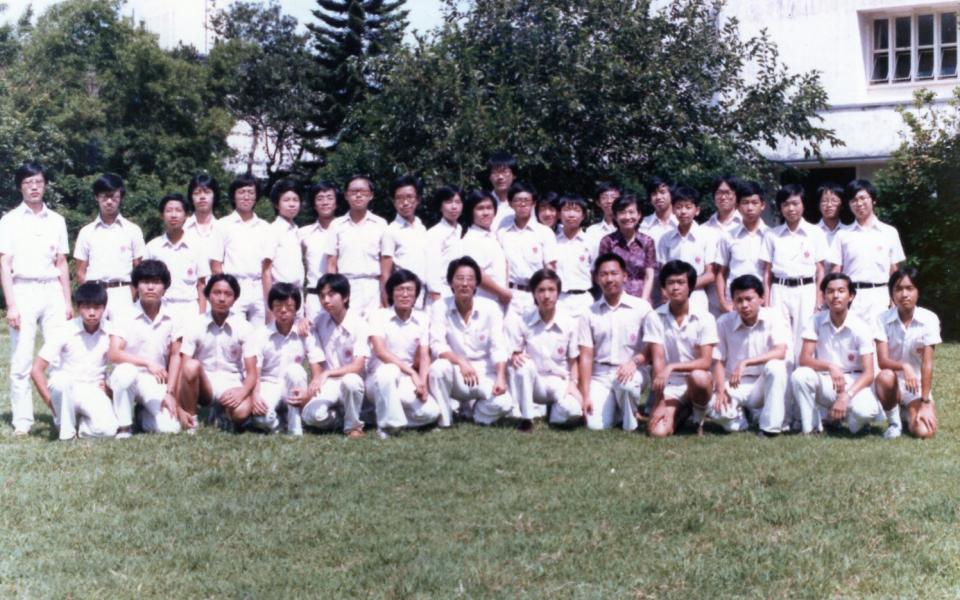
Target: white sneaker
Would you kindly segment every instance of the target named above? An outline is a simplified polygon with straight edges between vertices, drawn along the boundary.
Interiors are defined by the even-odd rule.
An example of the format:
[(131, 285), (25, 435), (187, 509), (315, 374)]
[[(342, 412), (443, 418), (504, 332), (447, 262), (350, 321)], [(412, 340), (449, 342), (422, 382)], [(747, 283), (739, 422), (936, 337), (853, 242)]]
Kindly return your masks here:
[(897, 424), (893, 424), (888, 427), (885, 431), (883, 435), (883, 439), (889, 440), (896, 439), (902, 435), (902, 430), (901, 426)]
[(389, 433), (385, 430), (383, 429), (377, 429), (376, 434), (379, 440), (386, 440), (390, 438), (391, 437)]
[(129, 431), (121, 431), (116, 434), (115, 438), (118, 439), (128, 439), (132, 437), (132, 433)]

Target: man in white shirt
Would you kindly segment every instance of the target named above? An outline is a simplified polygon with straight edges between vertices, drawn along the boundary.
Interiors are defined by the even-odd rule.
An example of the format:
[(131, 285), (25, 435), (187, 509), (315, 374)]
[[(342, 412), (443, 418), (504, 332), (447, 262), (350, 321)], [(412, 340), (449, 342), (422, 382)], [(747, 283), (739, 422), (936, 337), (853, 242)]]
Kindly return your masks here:
[[(270, 199), (276, 213), (276, 219), (268, 226), (268, 235), (262, 269), (262, 292), (265, 303), (274, 283), (288, 283), (302, 291), (305, 274), (302, 250), (298, 228), (294, 221), (300, 211), (301, 201), (298, 182), (288, 179), (281, 179), (274, 184), (270, 192)], [(269, 312), (269, 305), (267, 305), (268, 318), (272, 318)]]
[(714, 179), (711, 184), (711, 192), (716, 210), (703, 226), (712, 228), (723, 234), (730, 234), (742, 224), (742, 216), (738, 209), (738, 197), (737, 188), (744, 184), (752, 183), (754, 182), (741, 182), (731, 175), (724, 175)]
[(491, 186), (491, 191), (497, 201), (497, 206), (491, 230), (496, 232), (503, 221), (509, 217), (513, 216), (513, 210), (508, 201), (508, 191), (515, 181), (518, 175), (518, 165), (516, 157), (508, 153), (500, 151), (491, 155), (487, 163), (487, 179)]
[(506, 257), (508, 269), (507, 283), (512, 295), (508, 310), (518, 315), (523, 315), (534, 306), (529, 283), (530, 278), (535, 271), (544, 268), (554, 269), (556, 265), (556, 236), (554, 232), (536, 221), (533, 217), (533, 211), (536, 201), (536, 192), (533, 187), (523, 182), (515, 182), (508, 191), (509, 203), (514, 212), (513, 216), (502, 221), (497, 236)]
[(68, 241), (65, 220), (46, 206), (43, 201), (46, 179), (43, 168), (37, 163), (28, 162), (18, 168), (15, 175), (16, 186), (23, 201), (0, 218), (0, 278), (6, 303), (6, 314), (10, 336), (10, 402), (15, 436), (28, 435), (34, 421), (33, 404), (30, 385), (30, 375), (38, 323), (42, 329), (44, 338), (73, 318), (69, 273), (67, 261)]
[(80, 284), (86, 281), (100, 281), (107, 288), (109, 301), (106, 315), (107, 319), (132, 307), (133, 291), (130, 284), (130, 272), (142, 260), (145, 250), (145, 244), (141, 228), (120, 215), (120, 206), (125, 193), (125, 186), (121, 177), (107, 172), (97, 179), (92, 187), (99, 210), (98, 219), (80, 229), (74, 251), (77, 280)]
[(677, 227), (663, 234), (657, 243), (657, 262), (661, 267), (671, 260), (679, 260), (691, 265), (696, 270), (697, 278), (695, 287), (691, 288), (690, 301), (696, 312), (708, 312), (709, 306), (705, 290), (713, 286), (718, 266), (717, 252), (719, 244), (719, 236), (715, 230), (701, 226), (695, 220), (699, 214), (698, 193), (694, 189), (687, 187), (679, 187), (672, 192), (672, 210), (677, 219)]
[(431, 308), (429, 335), (431, 352), (435, 359), (429, 370), (429, 392), (441, 409), (439, 426), (450, 427), (455, 412), (466, 418), (472, 417), (476, 423), (490, 425), (511, 412), (514, 403), (507, 390), (506, 365), (509, 355), (503, 324), (503, 313), (494, 301), (474, 296), (482, 275), (479, 265), (471, 257), (465, 256), (450, 262), (447, 273), (447, 280), (453, 291), (453, 296), (435, 303)]
[(594, 301), (591, 291), (593, 284), (592, 268), (597, 255), (598, 244), (592, 243), (589, 235), (582, 230), (582, 224), (586, 215), (586, 202), (578, 196), (566, 194), (559, 197), (557, 204), (560, 217), (560, 230), (557, 236), (557, 252), (556, 271), (562, 282), (563, 289), (560, 295), (559, 305), (575, 323), (589, 310)]
[[(386, 282), (394, 271), (399, 268), (405, 269), (415, 274), (420, 281), (424, 281), (427, 275), (427, 230), (415, 213), (420, 203), (421, 194), (419, 181), (411, 176), (403, 176), (391, 183), (390, 191), (396, 213), (396, 217), (383, 234), (381, 245), (381, 287), (382, 291), (381, 305), (388, 306), (386, 295)], [(423, 309), (424, 297), (417, 299), (417, 308)]]
[(752, 274), (762, 282), (764, 274), (763, 264), (760, 258), (764, 237), (768, 228), (761, 218), (765, 205), (759, 183), (751, 181), (740, 181), (735, 189), (737, 209), (740, 216), (740, 224), (735, 226), (730, 232), (721, 236), (718, 254), (718, 270), (716, 279), (715, 296), (718, 300), (720, 313), (735, 311), (727, 283), (743, 275)]
[(432, 198), (432, 206), (441, 214), (441, 220), (427, 231), (426, 242), (426, 253), (430, 259), (427, 263), (427, 278), (425, 282), (430, 303), (435, 302), (452, 294), (450, 287), (445, 282), (446, 269), (450, 261), (463, 255), (462, 228), (459, 222), (464, 207), (462, 191), (454, 186), (442, 186), (434, 191)]
[(306, 273), (305, 315), (308, 321), (313, 322), (322, 311), (317, 293), (314, 287), (321, 276), (326, 273), (328, 258), (326, 253), (330, 243), (328, 238), (331, 234), (331, 227), (335, 217), (339, 192), (334, 184), (327, 182), (320, 182), (311, 186), (307, 197), (312, 200), (317, 219), (314, 223), (301, 227), (299, 233), (303, 250)]
[(191, 321), (206, 310), (206, 301), (203, 292), (209, 272), (209, 258), (200, 239), (193, 233), (189, 233), (184, 230), (184, 223), (189, 210), (189, 203), (179, 192), (165, 195), (160, 204), (160, 211), (165, 230), (164, 234), (153, 239), (146, 245), (146, 258), (162, 261), (170, 272), (171, 281), (163, 296), (165, 306), (175, 319), (179, 319), (181, 323)]
[(580, 320), (578, 336), (580, 396), (587, 427), (593, 430), (610, 429), (619, 423), (625, 431), (635, 431), (638, 426), (639, 405), (650, 380), (647, 367), (650, 363), (641, 335), (645, 320), (652, 310), (648, 302), (625, 293), (623, 289), (627, 279), (626, 263), (622, 257), (612, 252), (599, 255), (594, 264), (595, 277), (603, 295)]
[[(622, 190), (620, 186), (612, 182), (601, 182), (597, 187), (593, 195), (594, 203), (601, 213), (601, 219), (595, 223), (586, 228), (585, 232), (588, 246), (593, 257), (590, 262), (597, 256), (600, 240), (607, 235), (618, 230), (614, 221), (613, 204), (622, 196)], [(584, 210), (584, 219), (586, 216), (586, 210)]]
[(215, 232), (215, 225), (217, 221), (213, 211), (219, 206), (221, 193), (216, 179), (204, 172), (193, 176), (188, 184), (186, 198), (193, 212), (186, 220), (183, 226), (184, 231), (194, 235), (200, 242), (203, 255), (208, 262), (214, 250)]
[[(102, 285), (96, 282), (88, 282), (79, 286), (74, 294), (79, 318), (60, 327), (47, 338), (33, 364), (31, 375), (41, 398), (53, 414), (55, 426), (59, 426), (59, 440), (70, 440), (78, 435), (82, 438), (113, 437), (117, 431), (117, 420), (109, 398), (106, 394), (105, 376), (109, 343), (108, 334), (104, 331), (102, 319), (108, 295)], [(57, 366), (48, 380), (44, 372), (51, 364)]]
[(646, 185), (647, 195), (654, 209), (654, 213), (646, 216), (640, 221), (639, 231), (651, 237), (656, 244), (667, 233), (675, 230), (678, 225), (677, 217), (674, 213), (673, 208), (672, 193), (673, 185), (671, 181), (665, 178), (653, 177)]

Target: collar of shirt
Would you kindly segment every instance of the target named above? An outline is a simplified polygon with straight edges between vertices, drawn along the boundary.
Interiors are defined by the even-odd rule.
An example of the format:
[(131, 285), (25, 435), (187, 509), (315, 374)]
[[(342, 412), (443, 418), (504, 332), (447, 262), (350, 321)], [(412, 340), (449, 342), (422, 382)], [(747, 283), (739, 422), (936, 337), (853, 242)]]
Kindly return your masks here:
[(636, 308), (637, 306), (636, 299), (625, 292), (622, 292), (618, 303), (616, 306), (609, 305), (605, 297), (601, 296), (597, 303), (601, 310), (608, 311), (613, 311), (618, 310), (621, 306), (629, 308)]
[(786, 223), (784, 223), (777, 227), (774, 231), (775, 234), (782, 237), (790, 235), (798, 235), (809, 236), (811, 228), (816, 227), (804, 219), (801, 219), (795, 231), (791, 231)]
[(343, 215), (339, 219), (340, 223), (356, 227), (359, 227), (365, 224), (380, 221), (386, 222), (369, 210), (367, 210), (362, 219), (358, 222), (353, 220), (349, 212)]
[(752, 329), (766, 322), (769, 318), (769, 314), (761, 308), (758, 313), (757, 321), (751, 326), (745, 324), (739, 314), (737, 316), (737, 323), (734, 329), (736, 330), (743, 329)]
[[(199, 224), (195, 215), (190, 215), (186, 220), (184, 224), (184, 229), (190, 228), (199, 227)], [(211, 215), (211, 219), (208, 225), (214, 225), (219, 220)]]
[(679, 328), (682, 329), (688, 326), (691, 322), (701, 320), (702, 318), (698, 312), (692, 307), (694, 306), (688, 304), (688, 312), (682, 324), (677, 325), (675, 316), (669, 311), (669, 302), (665, 302), (656, 308), (656, 312), (665, 317), (669, 317), (669, 321)]
[(542, 324), (545, 330), (555, 329), (562, 333), (566, 331), (566, 323), (562, 316), (559, 312), (555, 312), (553, 319), (548, 323), (544, 321), (539, 311), (535, 309), (530, 312), (525, 320), (526, 326), (531, 329), (537, 325)]
[(244, 221), (237, 211), (233, 211), (222, 220), (232, 224), (255, 224), (263, 220), (259, 216), (254, 213), (249, 221)]
[(668, 218), (667, 223), (663, 223), (655, 213), (643, 218), (641, 224), (647, 227), (652, 227), (658, 225), (663, 226), (667, 225), (677, 227), (678, 223), (678, 220), (675, 214), (671, 213), (670, 217)]
[(850, 227), (855, 229), (864, 230), (872, 229), (873, 230), (880, 230), (880, 222), (876, 215), (872, 215), (866, 224), (861, 224), (857, 219), (852, 223)]
[(839, 333), (845, 329), (849, 329), (848, 325), (851, 318), (849, 311), (843, 323), (838, 327), (834, 325), (829, 310), (824, 310), (821, 314), (821, 321), (820, 326), (829, 326), (835, 334)]
[(473, 232), (484, 237), (495, 237), (494, 231), (483, 229), (476, 225), (472, 225), (467, 232)]
[(397, 215), (394, 220), (393, 223), (404, 229), (419, 228), (421, 227), (421, 221), (419, 217), (415, 216), (412, 222), (405, 219), (399, 215)]
[(752, 232), (746, 229), (745, 225), (741, 224), (729, 235), (734, 238), (739, 238), (746, 237), (750, 235), (764, 235), (769, 228), (763, 221), (759, 221), (756, 229)]
[(283, 218), (278, 216), (275, 220), (271, 225), (276, 228), (283, 230), (285, 232), (298, 231), (298, 228), (296, 224)]
[(638, 247), (642, 247), (641, 242), (641, 236), (649, 237), (639, 231), (635, 232), (634, 238), (628, 243), (622, 233), (618, 230), (610, 234), (615, 243), (621, 247), (628, 248), (632, 245), (636, 245)]
[(167, 311), (164, 304), (162, 302), (155, 318), (151, 319), (146, 313), (141, 302), (138, 301), (133, 304), (133, 318), (136, 320), (141, 320), (146, 323), (151, 325), (156, 324), (168, 319), (172, 319), (172, 317)]
[(66, 330), (70, 336), (91, 335), (91, 336), (100, 333), (106, 334), (104, 327), (104, 323), (102, 320), (100, 323), (97, 330), (92, 333), (87, 332), (83, 324), (82, 318), (78, 317), (70, 321)]
[(670, 231), (667, 235), (682, 239), (690, 239), (695, 241), (698, 239), (699, 231), (702, 226), (695, 221), (693, 221), (686, 235), (681, 234), (678, 227)]
[(434, 226), (440, 228), (445, 231), (450, 232), (459, 232), (461, 229), (461, 225), (458, 223), (451, 224), (445, 219), (441, 218), (441, 220)]
[(831, 233), (839, 231), (847, 227), (843, 223), (838, 221), (836, 228), (832, 229), (829, 228), (822, 218), (816, 225), (826, 232), (830, 232)]
[[(454, 298), (449, 298), (449, 303), (447, 312), (466, 326), (467, 322), (463, 320)], [(474, 301), (469, 317), (469, 321), (473, 321), (478, 318), (479, 313), (476, 301)]]
[(272, 321), (265, 325), (265, 327), (268, 333), (268, 339), (273, 337), (275, 335), (280, 337), (285, 340), (295, 337), (299, 337), (297, 330), (296, 323), (293, 324), (289, 332), (285, 335), (279, 332), (276, 326), (276, 321)]
[(734, 210), (731, 219), (726, 223), (720, 223), (717, 213), (713, 214), (708, 221), (707, 224), (721, 229), (727, 227), (731, 222), (742, 225), (742, 216), (738, 211)]
[(586, 234), (582, 228), (578, 230), (574, 236), (570, 238), (566, 235), (561, 227), (560, 231), (557, 234), (557, 241), (560, 243), (568, 243), (576, 241), (586, 242)]
[(108, 225), (104, 222), (99, 214), (98, 215), (94, 222), (95, 227), (99, 227), (110, 228), (116, 226), (123, 228), (127, 226), (128, 222), (119, 212), (113, 224)]
[(219, 330), (224, 330), (232, 333), (235, 329), (233, 322), (235, 319), (240, 318), (232, 313), (228, 314), (222, 326), (218, 326), (214, 320), (211, 311), (209, 310), (204, 314), (205, 330), (208, 330), (212, 327)]
[(26, 204), (28, 203), (22, 201), (17, 208), (18, 211), (28, 216), (35, 216), (39, 218), (46, 218), (51, 212), (45, 203), (41, 203), (41, 210), (36, 213)]
[(161, 237), (163, 247), (173, 248), (176, 249), (182, 247), (191, 247), (189, 237), (186, 232), (182, 235), (180, 240), (175, 243), (171, 241), (166, 232), (164, 232)]
[(517, 226), (515, 217), (511, 217), (505, 218), (500, 228), (506, 230), (520, 231), (525, 230), (532, 231), (536, 231), (536, 225), (539, 225), (532, 216), (527, 220), (526, 224), (522, 227)]
[[(898, 311), (897, 307), (891, 307), (884, 316), (884, 323), (898, 323), (903, 328), (905, 328)], [(920, 326), (927, 325), (927, 313), (918, 306), (914, 310), (914, 314), (910, 326), (916, 324)]]

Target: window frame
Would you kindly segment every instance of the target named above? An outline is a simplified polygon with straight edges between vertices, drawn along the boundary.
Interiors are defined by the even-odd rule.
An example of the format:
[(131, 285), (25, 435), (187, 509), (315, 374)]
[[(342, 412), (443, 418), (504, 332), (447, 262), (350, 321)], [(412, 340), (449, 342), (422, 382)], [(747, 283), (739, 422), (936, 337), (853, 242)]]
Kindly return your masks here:
[[(953, 74), (944, 75), (942, 71), (944, 52), (952, 50), (955, 57), (954, 64), (960, 59), (960, 7), (955, 7), (951, 10), (928, 6), (908, 12), (898, 11), (871, 13), (865, 15), (869, 44), (867, 54), (867, 82), (872, 87), (935, 83), (942, 82), (960, 82), (960, 67), (955, 66)], [(920, 16), (931, 16), (933, 20), (933, 35), (932, 44), (920, 45)], [(943, 19), (944, 14), (954, 14), (954, 23), (958, 29), (953, 42), (944, 44), (942, 35)], [(909, 46), (898, 46), (897, 33), (897, 20), (909, 18)], [(919, 76), (920, 57), (923, 52), (932, 52), (933, 63), (931, 74), (923, 77)], [(896, 77), (898, 56), (902, 56), (909, 51), (909, 74), (901, 79)], [(886, 48), (877, 48), (878, 34), (878, 21), (886, 21)], [(875, 68), (880, 57), (886, 57), (886, 78), (875, 78)]]

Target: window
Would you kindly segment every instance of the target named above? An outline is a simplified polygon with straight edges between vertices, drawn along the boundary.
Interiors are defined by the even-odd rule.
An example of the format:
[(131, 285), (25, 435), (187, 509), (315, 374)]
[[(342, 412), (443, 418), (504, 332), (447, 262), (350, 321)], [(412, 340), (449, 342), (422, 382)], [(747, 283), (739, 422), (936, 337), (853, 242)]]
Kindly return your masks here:
[(872, 84), (932, 81), (957, 78), (958, 23), (956, 11), (936, 13), (921, 13), (910, 15), (877, 16), (870, 18), (869, 25), (871, 29), (870, 80)]

